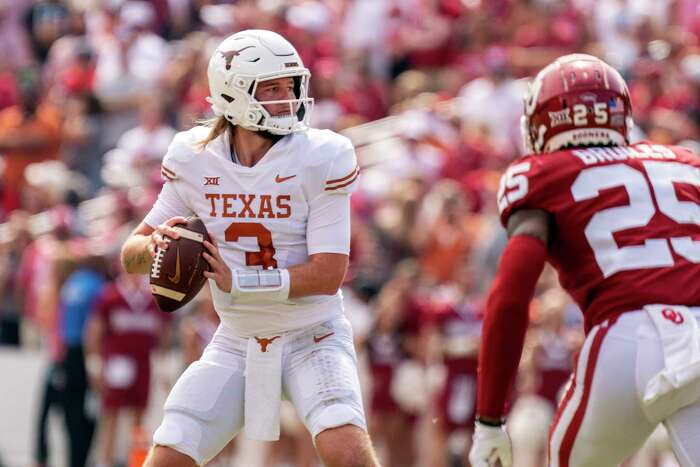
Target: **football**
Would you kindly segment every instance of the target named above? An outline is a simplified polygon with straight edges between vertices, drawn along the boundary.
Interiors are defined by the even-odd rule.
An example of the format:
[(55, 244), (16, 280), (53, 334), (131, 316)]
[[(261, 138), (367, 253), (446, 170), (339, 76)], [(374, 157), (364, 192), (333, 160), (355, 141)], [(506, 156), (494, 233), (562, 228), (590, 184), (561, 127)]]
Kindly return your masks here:
[(198, 217), (189, 217), (186, 224), (178, 224), (173, 227), (181, 236), (177, 239), (165, 237), (169, 244), (167, 249), (158, 249), (152, 263), (150, 275), (150, 287), (156, 303), (161, 310), (167, 312), (173, 312), (187, 303), (196, 296), (207, 280), (203, 273), (205, 270), (209, 270), (209, 265), (202, 254), (206, 249), (203, 242), (210, 239), (204, 224)]

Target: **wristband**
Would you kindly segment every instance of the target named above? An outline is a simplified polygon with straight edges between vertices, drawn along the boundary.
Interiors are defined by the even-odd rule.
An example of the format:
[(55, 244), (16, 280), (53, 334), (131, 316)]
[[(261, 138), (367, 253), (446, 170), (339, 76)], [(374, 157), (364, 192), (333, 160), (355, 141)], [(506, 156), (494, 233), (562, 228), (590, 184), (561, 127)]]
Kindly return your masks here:
[(506, 420), (502, 418), (496, 421), (490, 420), (486, 420), (482, 419), (479, 415), (478, 417), (477, 415), (476, 420), (479, 424), (491, 427), (500, 427), (504, 425), (505, 421)]
[(232, 271), (232, 280), (231, 295), (234, 300), (253, 301), (267, 300), (278, 301), (285, 301), (289, 298), (290, 284), (290, 277), (287, 269), (270, 269), (266, 270), (236, 270)]

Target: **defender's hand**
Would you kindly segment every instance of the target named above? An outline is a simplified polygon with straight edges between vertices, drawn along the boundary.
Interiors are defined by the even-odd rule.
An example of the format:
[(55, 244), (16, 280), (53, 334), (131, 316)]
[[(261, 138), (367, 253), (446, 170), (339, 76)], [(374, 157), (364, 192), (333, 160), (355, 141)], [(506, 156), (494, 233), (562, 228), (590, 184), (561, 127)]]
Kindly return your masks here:
[(168, 249), (168, 243), (164, 237), (166, 236), (175, 239), (179, 238), (179, 235), (172, 227), (177, 224), (186, 224), (187, 220), (185, 217), (179, 216), (173, 217), (156, 227), (156, 228), (151, 234), (149, 243), (147, 248), (149, 253), (152, 258), (155, 257), (156, 251), (158, 249)]
[(486, 425), (476, 422), (472, 445), (469, 455), (469, 461), (473, 467), (487, 467), (496, 466), (499, 460), (502, 467), (509, 467), (512, 465), (512, 453), (510, 440), (504, 425), (496, 427)]
[(226, 264), (220, 254), (216, 241), (212, 238), (212, 244), (208, 241), (204, 241), (204, 244), (208, 251), (203, 253), (203, 255), (211, 267), (211, 271), (204, 271), (203, 275), (209, 279), (214, 279), (219, 289), (224, 292), (229, 293), (231, 292), (232, 280), (232, 273), (230, 269)]

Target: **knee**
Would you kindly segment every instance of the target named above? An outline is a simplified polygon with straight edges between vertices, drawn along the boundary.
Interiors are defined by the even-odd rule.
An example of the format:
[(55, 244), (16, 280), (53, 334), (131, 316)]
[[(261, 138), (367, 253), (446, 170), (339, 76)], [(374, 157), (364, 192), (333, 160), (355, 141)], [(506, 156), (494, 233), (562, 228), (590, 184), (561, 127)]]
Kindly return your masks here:
[(358, 427), (353, 425), (344, 425), (344, 426), (328, 429), (323, 431), (316, 436), (316, 446), (319, 455), (324, 464), (328, 467), (379, 467), (379, 464), (374, 453), (369, 437), (365, 431)]

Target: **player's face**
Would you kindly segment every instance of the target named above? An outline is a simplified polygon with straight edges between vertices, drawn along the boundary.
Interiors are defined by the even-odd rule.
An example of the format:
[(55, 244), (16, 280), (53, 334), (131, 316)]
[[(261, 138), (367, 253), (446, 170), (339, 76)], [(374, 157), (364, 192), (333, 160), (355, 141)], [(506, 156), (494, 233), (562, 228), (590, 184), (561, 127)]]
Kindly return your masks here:
[[(254, 96), (258, 102), (274, 101), (296, 99), (294, 91), (294, 83), (293, 78), (280, 78), (276, 79), (268, 80), (259, 83)], [(273, 116), (278, 116), (289, 115), (292, 111), (298, 110), (291, 107), (289, 103), (277, 104), (264, 105), (264, 108)]]

